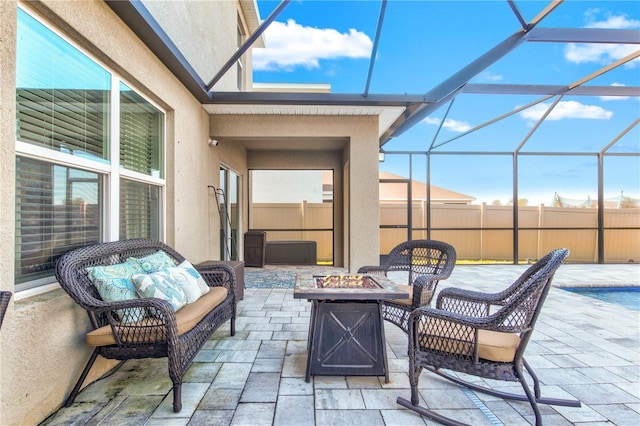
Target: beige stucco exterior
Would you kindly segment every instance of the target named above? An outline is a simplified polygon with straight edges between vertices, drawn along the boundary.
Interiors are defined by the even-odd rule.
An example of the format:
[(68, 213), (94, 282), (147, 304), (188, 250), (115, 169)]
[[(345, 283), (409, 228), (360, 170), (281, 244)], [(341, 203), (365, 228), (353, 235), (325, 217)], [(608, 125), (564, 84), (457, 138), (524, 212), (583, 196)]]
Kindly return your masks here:
[[(194, 263), (209, 259), (219, 259), (219, 222), (214, 193), (208, 186), (218, 186), (220, 164), (232, 169), (242, 177), (242, 231), (247, 231), (247, 173), (250, 168), (332, 168), (336, 175), (335, 226), (335, 263), (355, 271), (360, 265), (376, 263), (378, 258), (378, 116), (285, 116), (209, 115), (200, 103), (114, 13), (106, 4), (98, 0), (72, 2), (48, 0), (29, 4), (28, 8), (133, 87), (166, 111), (166, 150), (165, 241)], [(14, 285), (15, 135), (15, 87), (16, 1), (5, 0), (0, 3), (0, 104), (0, 148), (2, 163), (0, 174), (0, 221), (2, 228), (0, 272), (0, 288), (14, 292), (0, 335), (1, 425), (26, 425), (39, 423), (59, 408), (73, 386), (91, 352), (84, 342), (84, 334), (89, 327), (87, 315), (55, 283), (38, 291), (16, 292)], [(237, 1), (191, 2), (190, 13), (197, 14), (199, 5), (225, 19), (217, 19), (210, 36), (231, 44), (196, 67), (218, 69), (228, 57), (220, 52), (233, 52), (236, 47), (237, 14), (241, 7)], [(88, 380), (93, 380), (114, 366), (113, 362), (103, 360), (94, 367)], [(226, 77), (215, 86), (216, 90), (237, 91), (236, 79)], [(213, 148), (207, 142), (210, 135), (220, 139), (221, 144)], [(313, 140), (311, 150), (303, 143)], [(163, 1), (153, 6), (161, 9)]]
[(338, 266), (345, 266), (354, 272), (362, 265), (375, 263), (378, 257), (378, 246), (379, 238), (378, 179), (377, 116), (350, 116), (346, 117), (267, 115), (211, 115), (211, 136), (221, 141), (220, 146), (235, 144), (248, 147), (248, 169), (332, 169), (334, 174), (334, 263)]

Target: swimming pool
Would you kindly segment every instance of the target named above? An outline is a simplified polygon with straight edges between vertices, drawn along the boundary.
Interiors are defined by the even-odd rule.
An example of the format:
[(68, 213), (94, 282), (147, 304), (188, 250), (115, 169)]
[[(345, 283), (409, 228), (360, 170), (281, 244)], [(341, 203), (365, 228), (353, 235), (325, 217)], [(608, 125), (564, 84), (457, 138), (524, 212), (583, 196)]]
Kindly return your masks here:
[(640, 287), (576, 287), (574, 288), (562, 288), (564, 290), (594, 298), (610, 303), (616, 304), (634, 310), (640, 311)]

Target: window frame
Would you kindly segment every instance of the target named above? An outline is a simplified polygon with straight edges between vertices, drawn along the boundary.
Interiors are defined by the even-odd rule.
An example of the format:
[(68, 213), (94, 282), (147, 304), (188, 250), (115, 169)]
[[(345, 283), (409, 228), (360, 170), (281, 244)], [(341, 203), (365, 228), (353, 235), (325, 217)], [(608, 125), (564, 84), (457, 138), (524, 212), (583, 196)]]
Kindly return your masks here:
[[(126, 179), (159, 188), (158, 213), (158, 231), (159, 239), (164, 241), (166, 234), (166, 178), (167, 162), (166, 158), (167, 144), (167, 110), (160, 106), (142, 91), (125, 79), (121, 75), (94, 56), (89, 51), (62, 32), (46, 18), (22, 4), (16, 7), (43, 26), (62, 42), (67, 43), (110, 75), (110, 86), (108, 120), (109, 135), (103, 142), (108, 143), (109, 159), (101, 161), (82, 157), (19, 140), (16, 131), (15, 142), (14, 162), (18, 157), (34, 159), (51, 165), (72, 168), (98, 174), (102, 181), (103, 191), (100, 207), (103, 221), (100, 225), (102, 229), (100, 237), (101, 241), (116, 241), (120, 239), (120, 179)], [(158, 177), (124, 168), (120, 163), (120, 103), (121, 83), (134, 92), (156, 109), (162, 115), (161, 134), (158, 141), (160, 154), (159, 165), (161, 169)], [(16, 293), (57, 283), (52, 269), (51, 275), (34, 279), (19, 283), (14, 282)], [(14, 263), (14, 269), (20, 258), (16, 252)], [(14, 248), (17, 249), (17, 234), (14, 238)], [(14, 220), (14, 230), (18, 224)], [(14, 201), (18, 195), (14, 193)]]

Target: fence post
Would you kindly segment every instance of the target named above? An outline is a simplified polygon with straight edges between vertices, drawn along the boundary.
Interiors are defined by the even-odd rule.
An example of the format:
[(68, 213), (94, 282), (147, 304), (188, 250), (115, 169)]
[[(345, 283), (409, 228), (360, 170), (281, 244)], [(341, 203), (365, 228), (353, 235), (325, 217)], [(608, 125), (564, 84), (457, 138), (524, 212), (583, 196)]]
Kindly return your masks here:
[(423, 239), (427, 239), (428, 232), (427, 231), (427, 223), (426, 219), (427, 215), (427, 211), (426, 210), (428, 207), (426, 203), (426, 200), (420, 200), (420, 213), (421, 211), (420, 218), (420, 227), (423, 228), (421, 232), (421, 238)]
[(301, 204), (301, 221), (303, 230), (302, 233), (302, 239), (305, 240), (309, 237), (306, 230), (307, 226), (307, 219), (308, 215), (307, 212), (308, 206), (308, 202), (307, 200), (303, 200)]
[(487, 206), (486, 202), (482, 202), (481, 206), (480, 221), (480, 261), (484, 260), (485, 246), (485, 231), (484, 231), (486, 219), (487, 211)]
[(544, 204), (540, 204), (538, 210), (538, 224), (537, 239), (536, 256), (536, 260), (540, 259), (542, 255), (543, 238), (543, 234), (544, 230), (543, 231), (545, 209), (544, 208)]

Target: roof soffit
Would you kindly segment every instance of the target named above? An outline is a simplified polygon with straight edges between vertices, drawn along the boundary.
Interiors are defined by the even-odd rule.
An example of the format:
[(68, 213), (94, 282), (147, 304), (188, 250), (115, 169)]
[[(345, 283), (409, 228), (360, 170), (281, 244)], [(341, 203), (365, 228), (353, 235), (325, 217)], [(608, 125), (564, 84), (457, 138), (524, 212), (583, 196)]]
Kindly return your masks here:
[(385, 133), (394, 121), (407, 109), (403, 106), (391, 106), (343, 105), (302, 105), (280, 104), (206, 104), (202, 106), (206, 112), (212, 115), (294, 115), (310, 116), (378, 116), (378, 137)]

